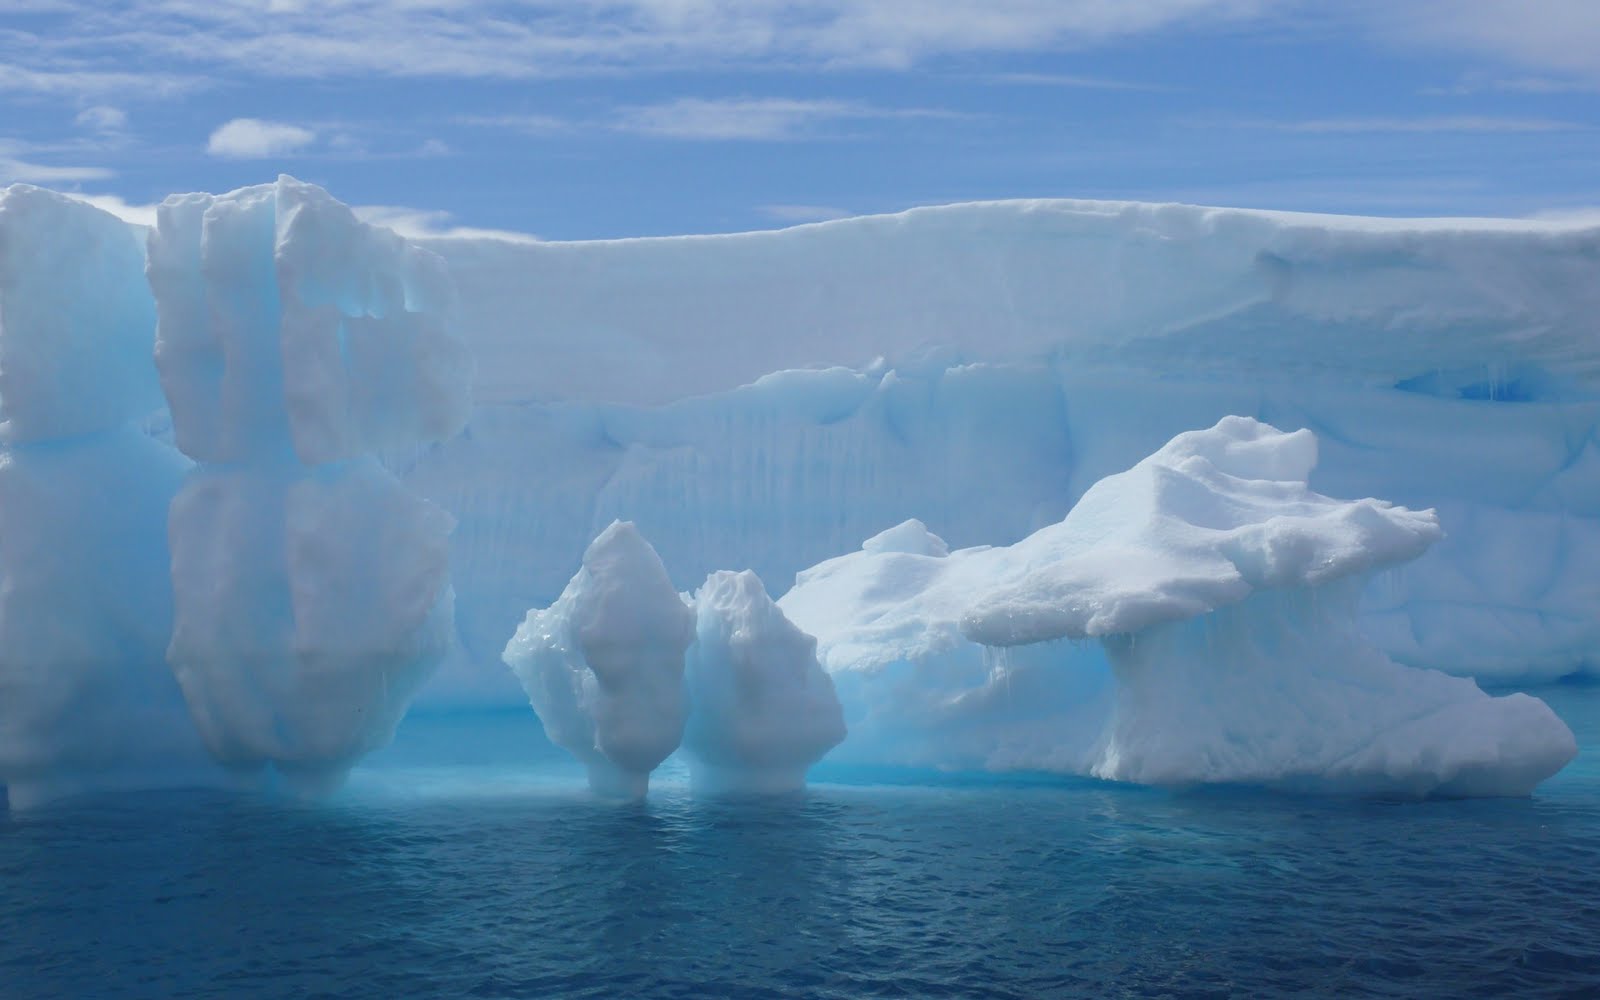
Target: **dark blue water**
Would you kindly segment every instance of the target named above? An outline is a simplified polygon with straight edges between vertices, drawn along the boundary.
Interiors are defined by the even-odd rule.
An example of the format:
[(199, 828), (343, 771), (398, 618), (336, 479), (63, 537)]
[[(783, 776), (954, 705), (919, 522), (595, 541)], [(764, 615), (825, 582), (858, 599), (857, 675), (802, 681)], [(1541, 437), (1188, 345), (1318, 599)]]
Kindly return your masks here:
[(773, 801), (697, 801), (669, 778), (642, 807), (601, 804), (581, 793), (574, 771), (548, 755), (529, 713), (464, 720), (419, 719), (334, 802), (316, 807), (195, 792), (102, 799), (0, 820), (0, 997), (965, 997), (1326, 995), (1600, 997), (1600, 686), (1541, 691), (1578, 732), (1584, 755), (1530, 800), (1387, 804), (1285, 798), (1246, 792), (1173, 794), (1083, 782), (927, 780), (833, 771), (806, 794)]

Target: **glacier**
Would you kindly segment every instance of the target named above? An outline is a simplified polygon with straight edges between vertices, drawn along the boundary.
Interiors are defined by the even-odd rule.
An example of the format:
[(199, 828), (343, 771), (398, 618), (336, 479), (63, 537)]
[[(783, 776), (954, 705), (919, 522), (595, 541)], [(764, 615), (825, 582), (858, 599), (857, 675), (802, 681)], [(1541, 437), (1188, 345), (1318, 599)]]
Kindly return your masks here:
[[(1100, 481), (1136, 466), (1176, 437), (1237, 414), (1318, 441), (1304, 489), (1434, 510), (1445, 533), (1419, 552), (1320, 587), (1314, 609), (1270, 589), (1199, 616), (1140, 629), (1139, 650), (1260, 628), (1272, 650), (1335, 632), (1359, 662), (1456, 675), (1495, 688), (1600, 672), (1600, 281), (1600, 226), (1560, 221), (1367, 219), (1186, 206), (1057, 200), (961, 204), (749, 234), (568, 243), (403, 238), (369, 225), (314, 186), (286, 178), (229, 194), (169, 197), (151, 229), (127, 225), (78, 201), (18, 184), (0, 197), (0, 776), (14, 803), (73, 788), (217, 771), (322, 791), (391, 734), (405, 710), (527, 705), (500, 656), (530, 609), (556, 603), (593, 538), (623, 520), (651, 539), (673, 592), (692, 595), (723, 570), (718, 612), (686, 611), (708, 640), (752, 614), (795, 675), (806, 676), (805, 633), (815, 631), (850, 733), (828, 759), (883, 753), (957, 766), (1082, 770), (1082, 746), (1037, 752), (1048, 733), (1095, 731), (1130, 689), (1116, 678), (1143, 658), (1092, 637), (984, 645), (963, 634), (920, 668), (948, 671), (955, 688), (899, 665), (879, 671), (895, 710), (834, 659), (843, 648), (791, 610), (790, 580), (867, 540), (883, 556), (948, 560), (981, 546), (1011, 547), (1064, 520)], [(707, 641), (706, 675), (742, 655)], [(1429, 764), (1426, 785), (1446, 795), (1456, 788)], [(1084, 669), (1053, 670), (1067, 648)], [(1403, 773), (1398, 756), (1365, 776)]]

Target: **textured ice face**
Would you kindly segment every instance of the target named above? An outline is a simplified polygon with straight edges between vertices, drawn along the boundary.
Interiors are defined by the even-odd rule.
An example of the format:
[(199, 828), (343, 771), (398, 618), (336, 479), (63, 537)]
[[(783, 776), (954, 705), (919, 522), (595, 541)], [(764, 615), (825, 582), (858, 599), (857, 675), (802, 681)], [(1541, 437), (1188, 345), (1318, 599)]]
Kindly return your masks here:
[(694, 615), (679, 596), (658, 556), (630, 522), (614, 522), (590, 544), (580, 569), (553, 606), (532, 610), (506, 647), (502, 658), (521, 682), (550, 739), (586, 764), (595, 791), (629, 798), (645, 794), (649, 773), (679, 747), (688, 710), (683, 688), (684, 654), (694, 636)]
[(176, 613), (168, 657), (206, 744), (219, 763), (248, 772), (271, 764), (284, 779), (309, 792), (333, 787), (363, 754), (388, 742), (411, 698), (455, 640), (447, 540), (455, 522), (443, 509), (410, 493), (370, 454), (381, 448), (418, 445), (453, 435), (464, 425), (470, 404), (471, 361), (454, 330), (454, 287), (440, 260), (388, 231), (365, 225), (321, 189), (285, 178), (225, 195), (180, 195), (163, 202), (149, 240), (147, 273), (160, 315), (155, 352), (178, 446), (200, 462), (172, 504), (169, 529)]
[(720, 571), (712, 574), (695, 594), (696, 640), (689, 650), (686, 678), (692, 707), (684, 740), (696, 786), (712, 790), (780, 791), (803, 787), (806, 770), (845, 737), (844, 717), (832, 681), (816, 660), (816, 640), (798, 629), (773, 602), (755, 573)]
[(158, 409), (162, 401), (149, 355), (156, 309), (142, 277), (143, 251), (136, 233), (115, 217), (81, 202), (24, 184), (0, 190), (0, 436), (11, 442), (41, 441), (109, 430)]
[(171, 563), (177, 610), (168, 657), (212, 756), (230, 768), (248, 771), (270, 764), (307, 792), (336, 786), (361, 755), (388, 743), (412, 696), (447, 652), (453, 633), (448, 565), (449, 514), (407, 492), (371, 458), (315, 472), (291, 467), (203, 468), (190, 476), (171, 507)]
[[(1415, 558), (1440, 535), (1435, 516), (1372, 500), (1338, 501), (1309, 491), (1316, 442), (1308, 432), (1285, 433), (1248, 418), (1229, 417), (1210, 429), (1182, 434), (1132, 469), (1097, 483), (1062, 521), (1009, 546), (924, 555), (878, 547), (831, 560), (803, 573), (779, 605), (802, 627), (818, 635), (824, 662), (842, 684), (848, 717), (871, 719), (883, 754), (901, 754), (923, 727), (918, 763), (936, 762), (941, 727), (959, 726), (944, 763), (1053, 769), (1156, 784), (1247, 783), (1369, 794), (1524, 795), (1575, 755), (1573, 734), (1541, 702), (1521, 696), (1492, 699), (1469, 681), (1395, 664), (1359, 635), (1355, 622), (1360, 584), (1377, 569)], [(1018, 717), (1013, 681), (1035, 702), (1032, 715)], [(1061, 642), (1101, 639), (1095, 653)], [(1008, 648), (1011, 653), (980, 655), (978, 646)], [(1081, 682), (1060, 679), (1081, 670)]]
[(348, 208), (317, 188), (283, 176), (277, 182), (221, 195), (175, 195), (160, 206), (148, 249), (148, 279), (161, 307), (155, 350), (180, 449), (198, 460), (221, 463), (289, 449), (308, 466), (342, 460), (385, 447), (443, 440), (460, 431), (470, 410), (471, 358), (455, 331), (455, 288), (441, 259), (388, 231), (359, 222)]

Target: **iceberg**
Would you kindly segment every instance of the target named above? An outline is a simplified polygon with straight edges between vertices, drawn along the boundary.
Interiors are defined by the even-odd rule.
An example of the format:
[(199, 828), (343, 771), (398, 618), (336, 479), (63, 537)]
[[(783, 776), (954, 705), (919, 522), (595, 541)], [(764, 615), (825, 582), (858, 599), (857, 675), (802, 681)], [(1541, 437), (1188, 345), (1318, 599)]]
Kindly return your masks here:
[[(1093, 485), (1062, 521), (1009, 546), (946, 551), (941, 541), (916, 524), (901, 525), (850, 554), (804, 571), (780, 605), (793, 621), (818, 636), (824, 662), (874, 726), (885, 754), (940, 753), (938, 728), (909, 741), (917, 726), (952, 726), (962, 737), (927, 763), (964, 766), (973, 752), (989, 767), (1047, 769), (1164, 786), (1227, 783), (1377, 795), (1522, 795), (1566, 764), (1577, 752), (1572, 732), (1541, 702), (1522, 693), (1491, 698), (1469, 680), (1395, 663), (1358, 634), (1356, 610), (1363, 580), (1390, 565), (1415, 559), (1441, 536), (1435, 516), (1374, 500), (1338, 501), (1309, 490), (1317, 439), (1305, 430), (1286, 433), (1249, 418), (1229, 417), (1208, 430), (1181, 434), (1131, 469)], [(1015, 717), (1013, 678), (1020, 680), (1029, 720)], [(1050, 673), (1086, 676), (1051, 687)], [(914, 702), (901, 699), (907, 687), (921, 692)]]
[[(632, 796), (678, 743), (707, 784), (793, 785), (816, 756), (977, 768), (1040, 768), (1164, 784), (1234, 780), (1419, 794), (1516, 792), (1560, 764), (1563, 737), (1537, 700), (1487, 697), (1473, 684), (1526, 685), (1600, 670), (1600, 353), (1594, 337), (1600, 226), (1518, 220), (1375, 220), (1169, 205), (1051, 201), (963, 204), (744, 235), (553, 244), (446, 238), (412, 242), (364, 223), (320, 189), (288, 178), (226, 194), (169, 197), (149, 231), (26, 185), (0, 194), (0, 760), (14, 802), (155, 773), (276, 775), (300, 789), (324, 790), (391, 734), (408, 705), (508, 705), (535, 695), (500, 663), (529, 608), (547, 608), (517, 661), (567, 694), (540, 714), (606, 786)], [(656, 542), (623, 562), (659, 619), (625, 654), (571, 629), (584, 546), (617, 520)], [(851, 737), (828, 751), (838, 720), (806, 646), (811, 636)], [(1229, 715), (1229, 703), (1297, 722), (1291, 731)]]
[(154, 352), (178, 447), (198, 462), (172, 502), (168, 527), (175, 608), (168, 659), (208, 749), (230, 771), (255, 774), (270, 765), (294, 789), (317, 793), (337, 785), (360, 756), (388, 742), (411, 699), (449, 651), (455, 634), (448, 543), (454, 520), (441, 507), (411, 494), (376, 458), (378, 451), (439, 441), (459, 432), (469, 415), (471, 363), (455, 331), (453, 285), (439, 258), (363, 222), (320, 189), (287, 178), (222, 196), (178, 195), (161, 204), (149, 239), (148, 275), (158, 314)]
[(846, 737), (844, 717), (831, 679), (816, 660), (816, 640), (795, 626), (769, 596), (759, 578), (753, 572), (714, 572), (695, 593), (696, 638), (688, 653), (686, 679), (691, 707), (683, 742), (695, 786), (711, 791), (780, 792), (804, 787), (806, 770)]
[(694, 637), (695, 617), (672, 585), (657, 553), (630, 522), (614, 522), (588, 546), (580, 569), (553, 605), (531, 611), (504, 649), (503, 658), (522, 685), (550, 740), (575, 756), (586, 767), (591, 787), (600, 794), (625, 798), (643, 797), (652, 771), (680, 746), (688, 711), (684, 688), (685, 653)]

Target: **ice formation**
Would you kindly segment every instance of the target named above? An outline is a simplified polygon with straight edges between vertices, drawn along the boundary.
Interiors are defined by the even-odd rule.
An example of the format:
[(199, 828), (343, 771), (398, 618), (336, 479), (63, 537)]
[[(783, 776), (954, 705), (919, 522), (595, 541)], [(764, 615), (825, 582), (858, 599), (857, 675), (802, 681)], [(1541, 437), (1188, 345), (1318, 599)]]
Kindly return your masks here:
[(803, 787), (807, 769), (846, 737), (843, 715), (832, 681), (816, 659), (816, 640), (796, 627), (773, 602), (759, 578), (753, 572), (714, 572), (695, 593), (696, 639), (689, 651), (686, 674), (691, 710), (683, 741), (695, 786), (709, 790), (775, 792)]
[(1178, 433), (1236, 413), (1319, 434), (1322, 452), (1313, 485), (1332, 496), (1380, 496), (1416, 508), (1434, 507), (1456, 529), (1417, 560), (1380, 575), (1362, 593), (1362, 627), (1393, 659), (1506, 684), (1600, 670), (1600, 575), (1585, 571), (1600, 559), (1600, 285), (1593, 280), (1600, 226), (1535, 221), (1362, 219), (1169, 205), (1039, 201), (955, 205), (756, 234), (515, 246), (488, 240), (429, 240), (456, 275), (479, 372), (472, 434), (405, 466), (405, 482), (459, 516), (453, 544), (462, 636), (477, 665), (429, 692), (437, 700), (511, 702), (515, 685), (495, 687), (500, 647), (528, 607), (552, 600), (592, 534), (615, 517), (636, 520), (686, 590), (720, 567), (749, 566), (777, 592), (793, 574), (909, 517), (920, 517), (957, 547), (1013, 542), (1060, 518), (1091, 484), (1140, 460)]
[[(1397, 663), (1515, 685), (1600, 670), (1600, 341), (1599, 226), (1529, 221), (1355, 219), (1163, 205), (1055, 201), (971, 204), (734, 236), (532, 245), (442, 238), (418, 246), (366, 225), (317, 189), (286, 179), (226, 195), (169, 198), (149, 236), (43, 191), (10, 188), (0, 213), (0, 773), (16, 802), (64, 776), (189, 756), (195, 742), (155, 650), (164, 643), (205, 745), (233, 769), (273, 764), (301, 784), (323, 787), (387, 734), (413, 694), (437, 704), (509, 704), (520, 697), (499, 656), (526, 610), (555, 602), (587, 539), (615, 519), (637, 522), (686, 590), (721, 566), (747, 566), (773, 586), (872, 535), (853, 600), (897, 609), (852, 631), (804, 617), (821, 566), (779, 604), (798, 627), (817, 632), (852, 734), (833, 754), (968, 766), (1084, 769), (1095, 747), (1065, 739), (1134, 715), (1145, 659), (1202, 633), (1259, 635), (1263, 665), (1313, 633), (1423, 702), (1462, 713), (1529, 713), (1518, 738), (1550, 732), (1535, 708), (1395, 671)], [(1235, 566), (1236, 581), (1206, 571), (1153, 604), (1133, 576), (1095, 575), (1103, 605), (1080, 621), (1028, 595), (1083, 593), (1091, 563), (1038, 572), (1023, 556), (1103, 479), (1230, 413), (1317, 435), (1317, 468), (1276, 482), (1436, 510), (1451, 532), (1406, 562), (1387, 544), (1421, 523), (1355, 506), (1333, 536), (1303, 530)], [(1189, 749), (1126, 738), (1102, 771), (1178, 782)], [(1459, 787), (1488, 788), (1507, 760), (1540, 757), (1508, 736), (1498, 764), (1458, 760)], [(1201, 656), (1172, 681), (1192, 704), (1225, 687)], [(1350, 572), (1339, 579), (1270, 583), (1301, 571), (1301, 545)], [(1407, 762), (1351, 759), (1349, 783), (1407, 773)], [(1003, 568), (981, 592), (938, 584), (980, 567)], [(1384, 553), (1381, 572), (1327, 547), (1368, 530), (1351, 552)], [(1441, 791), (1455, 791), (1441, 758), (1420, 768)], [(1359, 709), (1397, 733), (1385, 704)], [(1153, 534), (1138, 551), (1180, 553)], [(102, 712), (123, 724), (66, 726)], [(109, 572), (92, 554), (126, 552)]]
[(0, 781), (15, 808), (82, 789), (191, 780), (202, 774), (206, 759), (163, 658), (173, 611), (165, 541), (166, 510), (189, 463), (135, 426), (161, 399), (148, 349), (154, 314), (148, 291), (136, 278), (144, 256), (135, 234), (107, 213), (38, 189), (16, 186), (0, 192), (0, 510)]
[[(1286, 432), (1235, 416), (1206, 431), (1183, 433), (1131, 469), (1095, 484), (1063, 520), (1010, 546), (942, 552), (938, 540), (911, 524), (803, 573), (779, 605), (801, 627), (819, 636), (824, 663), (839, 677), (847, 700), (863, 702), (879, 753), (924, 763), (967, 764), (976, 753), (984, 766), (1045, 768), (1153, 784), (1242, 783), (1375, 794), (1524, 795), (1576, 754), (1572, 733), (1542, 702), (1521, 694), (1490, 698), (1468, 680), (1395, 664), (1360, 636), (1354, 622), (1361, 581), (1388, 565), (1413, 560), (1440, 536), (1435, 516), (1373, 500), (1335, 501), (1308, 489), (1317, 443), (1309, 431)], [(1020, 674), (1027, 717), (1017, 718), (1013, 674)], [(1085, 653), (1061, 641), (1097, 639), (1104, 650)], [(1086, 674), (1075, 688), (1052, 677), (1075, 671)], [(932, 724), (920, 744), (907, 736)], [(913, 702), (898, 698), (908, 688), (920, 692)], [(940, 743), (945, 728), (963, 737)]]
[(694, 616), (672, 585), (657, 553), (630, 522), (614, 522), (589, 545), (579, 570), (552, 606), (531, 610), (504, 650), (503, 659), (520, 681), (552, 742), (573, 754), (586, 767), (592, 789), (603, 794), (636, 799), (646, 792), (650, 773), (678, 748), (683, 736), (688, 707), (684, 690), (685, 652), (694, 638)]
[(444, 510), (407, 492), (373, 454), (377, 449), (442, 440), (458, 431), (468, 415), (471, 364), (454, 329), (454, 291), (443, 262), (389, 232), (359, 223), (349, 209), (312, 186), (284, 178), (223, 196), (179, 195), (161, 204), (148, 247), (148, 275), (159, 317), (154, 349), (178, 447), (199, 462), (172, 503), (169, 528), (176, 611), (168, 657), (211, 754), (230, 769), (252, 771), (270, 763), (291, 784), (314, 791), (336, 784), (359, 756), (387, 742), (413, 695), (446, 653), (454, 634), (447, 539), (454, 523)]

